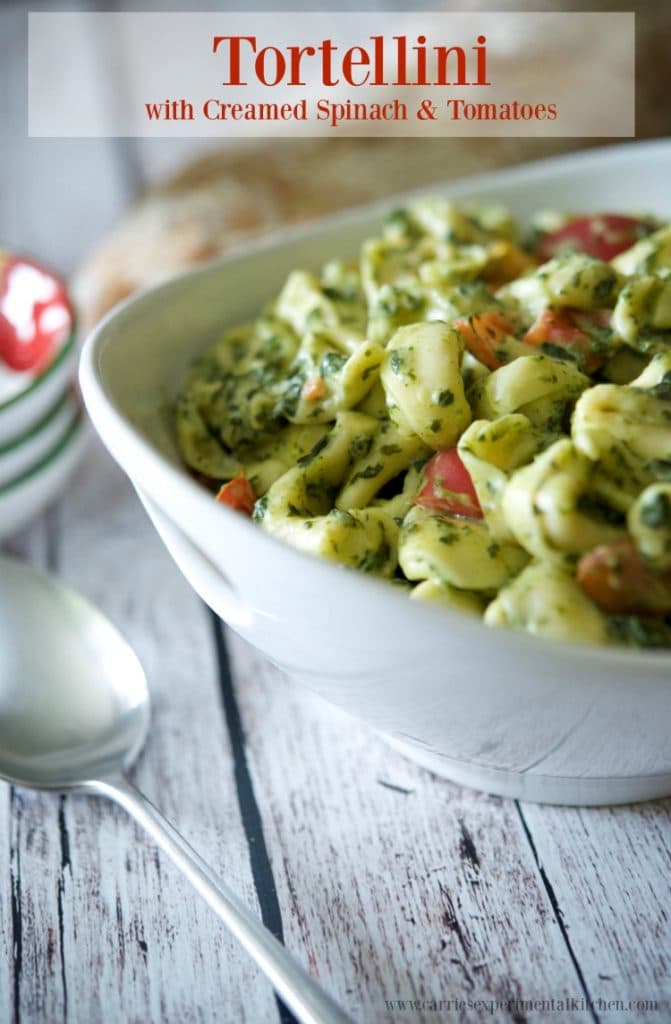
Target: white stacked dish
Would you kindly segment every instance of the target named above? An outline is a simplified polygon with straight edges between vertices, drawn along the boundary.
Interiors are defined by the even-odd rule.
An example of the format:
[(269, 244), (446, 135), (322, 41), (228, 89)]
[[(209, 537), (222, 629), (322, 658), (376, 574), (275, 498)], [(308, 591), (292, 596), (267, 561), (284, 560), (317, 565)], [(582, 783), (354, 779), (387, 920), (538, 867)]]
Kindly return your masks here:
[(13, 373), (4, 367), (0, 367), (0, 541), (18, 531), (53, 500), (64, 486), (78, 462), (84, 449), (86, 432), (78, 397), (72, 383), (77, 356), (74, 332), (62, 345), (48, 366), (37, 375)]

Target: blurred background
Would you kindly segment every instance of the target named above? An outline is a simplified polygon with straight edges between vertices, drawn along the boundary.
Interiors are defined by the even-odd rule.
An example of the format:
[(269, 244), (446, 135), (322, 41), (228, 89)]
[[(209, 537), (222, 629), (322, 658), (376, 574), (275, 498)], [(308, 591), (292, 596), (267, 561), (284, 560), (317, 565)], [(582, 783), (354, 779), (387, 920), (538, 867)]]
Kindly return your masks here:
[[(0, 10), (0, 243), (33, 254), (71, 276), (85, 331), (106, 309), (132, 291), (192, 263), (214, 256), (252, 235), (396, 191), (606, 141), (561, 139), (406, 139), (276, 140), (248, 143), (189, 140), (48, 140), (27, 138), (26, 54), (28, 10), (185, 10), (189, 6), (163, 0), (138, 4), (4, 2)], [(671, 61), (671, 13), (667, 1), (593, 0), (590, 10), (635, 10), (637, 18), (637, 138), (647, 138), (671, 134)], [(417, 6), (425, 10), (582, 10), (584, 5), (574, 3), (503, 3), (462, 0), (451, 5), (426, 1)], [(100, 88), (94, 52), (81, 54), (91, 89)], [(412, 4), (367, 1), (368, 9), (408, 10)], [(336, 10), (335, 5), (293, 2), (288, 5), (295, 10)], [(198, 3), (193, 9), (236, 10), (240, 3)], [(255, 7), (276, 18), (286, 5), (258, 3)], [(553, 74), (570, 73), (570, 62), (555, 67)], [(337, 10), (357, 9), (356, 3), (340, 3)], [(519, 39), (520, 55), (526, 40)]]

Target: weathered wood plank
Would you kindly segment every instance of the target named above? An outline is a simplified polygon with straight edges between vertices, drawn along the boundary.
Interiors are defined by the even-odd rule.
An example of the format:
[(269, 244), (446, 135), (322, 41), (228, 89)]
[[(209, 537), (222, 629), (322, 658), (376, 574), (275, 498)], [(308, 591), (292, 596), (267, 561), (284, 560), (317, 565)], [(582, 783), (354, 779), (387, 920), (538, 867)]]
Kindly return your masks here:
[[(258, 909), (250, 873), (248, 850), (237, 804), (230, 747), (219, 705), (218, 682), (209, 616), (164, 552), (130, 487), (97, 446), (59, 507), (66, 526), (59, 543), (59, 573), (99, 605), (122, 630), (143, 660), (152, 690), (154, 712), (149, 749), (140, 759), (135, 777), (138, 784), (253, 908)], [(272, 992), (215, 917), (186, 883), (121, 812), (96, 801), (67, 797), (63, 812), (69, 855), (64, 876), (63, 921), (64, 974), (68, 997), (68, 1020), (85, 1022), (96, 1019), (159, 1020), (272, 1020), (275, 1014)]]
[(0, 1012), (3, 1018), (9, 1021), (12, 1017), (14, 967), (15, 959), (15, 940), (16, 894), (13, 882), (13, 866), (11, 862), (11, 854), (13, 843), (11, 832), (12, 824), (12, 815), (10, 805), (10, 787), (0, 783)]
[[(442, 1018), (425, 1000), (486, 1000), (505, 1004), (493, 1019), (524, 1019), (506, 1001), (585, 996), (513, 803), (463, 789), (435, 779), (398, 756), (365, 727), (302, 690), (297, 689), (238, 639), (232, 640), (232, 648), (255, 788), (266, 825), (287, 942), (349, 1008), (356, 1019), (370, 1021), (458, 1019), (492, 1019), (487, 1008), (445, 1009)], [(387, 1002), (417, 999), (419, 1006), (405, 1011)], [(585, 1020), (584, 1014), (566, 1012), (562, 1020)]]
[[(0, 949), (8, 949), (8, 958), (4, 958), (0, 980), (0, 1005), (4, 1019), (53, 1020), (60, 1018), (66, 998), (62, 973), (61, 927), (63, 908), (61, 833), (59, 827), (60, 805), (55, 798), (19, 790), (2, 783), (1, 801), (3, 824), (2, 872), (3, 882), (0, 900)], [(48, 567), (54, 534), (54, 509), (40, 517), (22, 533), (5, 542), (2, 546), (4, 552), (44, 568)]]
[(62, 972), (62, 953), (60, 930), (63, 909), (60, 864), (61, 859), (58, 798), (51, 798), (7, 787), (10, 812), (10, 841), (11, 847), (10, 878), (13, 900), (10, 922), (13, 936), (13, 977), (6, 1004), (10, 1011), (9, 1019), (35, 1021), (60, 1019), (63, 1015), (65, 993)]
[(608, 1006), (609, 1001), (652, 1001), (657, 1007), (633, 1006), (630, 1019), (653, 1022), (668, 1014), (671, 1003), (671, 801), (663, 801), (626, 807), (587, 809), (572, 809), (523, 805), (523, 810), (540, 862), (549, 879), (564, 914), (567, 933), (602, 1022), (623, 1020), (623, 1010)]

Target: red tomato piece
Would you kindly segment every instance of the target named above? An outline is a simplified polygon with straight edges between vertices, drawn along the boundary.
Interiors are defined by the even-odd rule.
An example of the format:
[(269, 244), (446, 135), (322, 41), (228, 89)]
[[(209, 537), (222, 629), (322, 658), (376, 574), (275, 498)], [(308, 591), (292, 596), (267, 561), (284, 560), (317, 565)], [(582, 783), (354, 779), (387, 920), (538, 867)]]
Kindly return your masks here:
[(480, 362), (489, 369), (494, 370), (504, 365), (504, 361), (497, 354), (497, 348), (503, 340), (515, 336), (516, 324), (509, 315), (496, 311), (490, 311), (483, 313), (455, 319), (452, 326), (462, 335), (466, 348)]
[(652, 225), (640, 219), (614, 214), (600, 214), (598, 215), (575, 218), (559, 229), (545, 234), (540, 238), (537, 248), (537, 255), (541, 261), (545, 262), (567, 249), (576, 249), (601, 260), (609, 261), (655, 229)]
[(305, 383), (303, 391), (305, 398), (309, 401), (317, 401), (324, 397), (326, 393), (326, 388), (324, 380), (320, 376), (309, 380)]
[(0, 253), (0, 359), (13, 370), (20, 372), (31, 370), (40, 371), (45, 367), (72, 331), (73, 313), (63, 282), (42, 266), (25, 258)]
[(592, 373), (600, 367), (604, 360), (604, 353), (596, 346), (594, 337), (589, 328), (606, 327), (610, 324), (611, 310), (600, 310), (587, 311), (569, 307), (564, 307), (560, 309), (546, 309), (541, 312), (524, 337), (524, 343), (539, 347), (549, 344), (576, 351), (587, 373)]
[(256, 499), (252, 485), (244, 475), (240, 474), (222, 486), (216, 496), (216, 500), (246, 515), (251, 517)]
[(456, 449), (451, 449), (436, 453), (429, 461), (424, 469), (426, 483), (415, 499), (415, 503), (431, 511), (449, 515), (480, 519), (484, 516), (471, 478)]
[(590, 599), (605, 611), (616, 614), (665, 615), (671, 612), (671, 573), (655, 573), (646, 566), (632, 539), (624, 538), (610, 544), (600, 546), (581, 557), (577, 569), (577, 582)]

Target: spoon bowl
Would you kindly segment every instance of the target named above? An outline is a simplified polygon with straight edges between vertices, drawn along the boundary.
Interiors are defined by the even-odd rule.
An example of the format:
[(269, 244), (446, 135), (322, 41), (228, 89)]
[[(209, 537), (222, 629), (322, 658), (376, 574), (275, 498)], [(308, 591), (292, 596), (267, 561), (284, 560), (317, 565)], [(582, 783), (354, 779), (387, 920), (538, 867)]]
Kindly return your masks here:
[(115, 628), (86, 600), (54, 579), (17, 561), (0, 557), (0, 777), (13, 784), (34, 788), (91, 793), (106, 796), (126, 809), (176, 864), (249, 953), (302, 1024), (347, 1024), (349, 1019), (234, 893), (228, 889), (179, 833), (124, 776), (147, 738), (151, 699), (141, 662)]
[(137, 656), (110, 622), (83, 598), (44, 573), (3, 557), (0, 561), (0, 775), (18, 784), (45, 789), (73, 788), (124, 770), (134, 761), (145, 741), (150, 718), (150, 701), (146, 678)]

